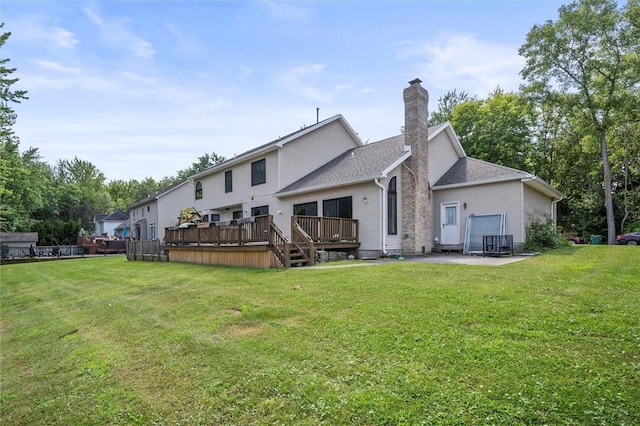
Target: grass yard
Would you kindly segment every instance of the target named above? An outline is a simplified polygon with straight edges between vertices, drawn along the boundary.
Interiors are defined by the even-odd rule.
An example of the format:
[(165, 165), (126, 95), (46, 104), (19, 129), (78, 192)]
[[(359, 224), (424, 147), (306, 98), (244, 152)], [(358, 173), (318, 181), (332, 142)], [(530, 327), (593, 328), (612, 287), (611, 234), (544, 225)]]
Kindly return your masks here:
[(273, 271), (154, 262), (128, 262), (120, 256), (1, 266), (1, 421), (3, 425), (320, 425), (482, 425), (491, 424), (514, 425), (640, 425), (640, 248), (623, 246), (574, 246), (501, 267), (397, 263), (378, 266), (331, 269)]

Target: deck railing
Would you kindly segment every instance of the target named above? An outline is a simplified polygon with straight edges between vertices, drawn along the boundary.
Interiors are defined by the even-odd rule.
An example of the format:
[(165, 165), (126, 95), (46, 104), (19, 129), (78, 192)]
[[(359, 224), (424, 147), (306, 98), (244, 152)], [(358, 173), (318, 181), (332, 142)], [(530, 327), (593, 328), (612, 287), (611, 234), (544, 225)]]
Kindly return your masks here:
[(244, 245), (254, 243), (274, 244), (274, 240), (270, 232), (270, 225), (273, 221), (272, 215), (263, 215), (223, 222), (202, 222), (186, 228), (174, 227), (165, 229), (165, 245), (211, 244), (220, 245)]
[(313, 242), (317, 243), (358, 242), (359, 222), (355, 219), (309, 216), (292, 216), (292, 222), (298, 224), (303, 231), (310, 237)]
[(165, 245), (170, 246), (198, 245), (235, 246), (258, 244), (268, 245), (270, 249), (283, 267), (289, 267), (294, 261), (292, 257), (302, 263), (315, 264), (316, 244), (339, 243), (358, 243), (358, 221), (353, 219), (332, 218), (309, 216), (291, 216), (291, 243), (287, 240), (275, 223), (272, 215), (263, 215), (223, 222), (206, 222), (195, 224), (185, 228), (175, 227), (165, 229)]
[(296, 216), (292, 216), (291, 221), (291, 242), (301, 254), (307, 264), (311, 266), (315, 264), (315, 249), (314, 242), (310, 235), (302, 228), (296, 219)]

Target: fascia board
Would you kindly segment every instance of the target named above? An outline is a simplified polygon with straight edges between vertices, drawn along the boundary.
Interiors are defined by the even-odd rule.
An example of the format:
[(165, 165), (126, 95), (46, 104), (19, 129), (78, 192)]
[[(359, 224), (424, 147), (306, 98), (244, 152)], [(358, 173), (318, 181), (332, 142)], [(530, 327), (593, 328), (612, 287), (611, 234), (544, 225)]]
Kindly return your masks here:
[(158, 194), (155, 198), (156, 200), (162, 197), (187, 184), (191, 182), (190, 180), (186, 180), (181, 183), (182, 184), (177, 185), (169, 190), (162, 193), (163, 194)]
[(564, 195), (545, 181), (541, 179), (536, 176), (533, 176), (529, 178), (522, 179), (523, 183), (534, 188), (543, 193), (559, 201), (564, 198)]
[(380, 177), (385, 179), (390, 172), (401, 164), (411, 156), (411, 150), (409, 146), (409, 150), (404, 153), (401, 157), (381, 172)]
[(434, 186), (432, 188), (433, 191), (450, 189), (466, 187), (487, 184), (504, 182), (516, 180), (522, 181), (523, 177), (520, 175), (513, 175), (511, 176), (506, 176), (497, 178), (493, 178), (475, 181), (454, 184)]
[(336, 121), (339, 121), (357, 143), (361, 147), (363, 144), (356, 132), (351, 127), (340, 113), (321, 122), (316, 125), (310, 126), (305, 129), (290, 136), (277, 142), (276, 146), (281, 147), (288, 143), (297, 139), (309, 133)]
[(454, 145), (454, 147), (460, 159), (466, 157), (466, 154), (453, 128), (450, 123), (451, 122), (446, 122), (446, 124), (442, 126), (435, 132), (429, 137), (429, 140), (433, 139), (439, 134), (444, 131), (448, 134)]

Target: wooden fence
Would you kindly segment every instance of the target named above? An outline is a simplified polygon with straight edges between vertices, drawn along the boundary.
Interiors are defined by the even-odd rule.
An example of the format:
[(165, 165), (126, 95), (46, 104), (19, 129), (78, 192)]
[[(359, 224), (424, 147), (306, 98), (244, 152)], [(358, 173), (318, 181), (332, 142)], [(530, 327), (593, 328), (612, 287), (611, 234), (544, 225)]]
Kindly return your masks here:
[(165, 261), (169, 259), (163, 252), (160, 240), (156, 239), (157, 240), (137, 240), (127, 241), (126, 248), (126, 255), (128, 260), (150, 260), (154, 261), (161, 260)]

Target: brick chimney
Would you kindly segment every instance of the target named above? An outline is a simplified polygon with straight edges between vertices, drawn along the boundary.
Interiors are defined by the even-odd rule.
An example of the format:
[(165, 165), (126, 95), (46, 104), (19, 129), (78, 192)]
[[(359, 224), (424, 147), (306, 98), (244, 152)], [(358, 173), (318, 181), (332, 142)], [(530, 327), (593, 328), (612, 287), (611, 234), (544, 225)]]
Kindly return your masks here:
[(420, 84), (422, 80), (416, 79), (409, 82), (410, 86), (404, 89), (403, 93), (405, 108), (405, 145), (411, 146), (411, 155), (402, 168), (402, 250), (404, 255), (419, 255), (431, 253), (432, 247), (432, 224), (431, 191), (429, 183), (428, 142), (428, 92)]

